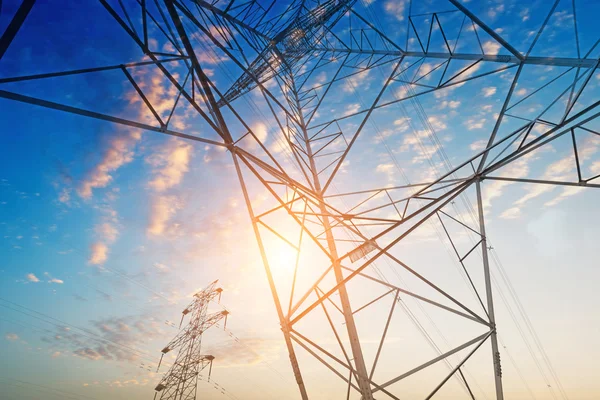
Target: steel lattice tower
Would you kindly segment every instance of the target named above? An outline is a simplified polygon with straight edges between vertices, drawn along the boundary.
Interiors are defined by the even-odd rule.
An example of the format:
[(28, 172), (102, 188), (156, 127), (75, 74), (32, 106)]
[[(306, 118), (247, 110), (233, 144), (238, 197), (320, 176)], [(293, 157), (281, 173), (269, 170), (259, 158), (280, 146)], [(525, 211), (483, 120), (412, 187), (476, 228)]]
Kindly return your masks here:
[[(366, 3), (349, 0), (295, 0), (284, 5), (271, 1), (135, 0), (127, 3), (98, 0), (123, 34), (139, 48), (139, 61), (24, 76), (0, 77), (0, 97), (7, 99), (168, 135), (229, 151), (251, 220), (301, 399), (308, 399), (311, 392), (300, 364), (310, 357), (343, 382), (347, 398), (403, 398), (396, 385), (420, 372), (447, 363), (449, 371), (428, 385), (427, 400), (440, 392), (451, 378), (456, 378), (468, 398), (475, 398), (465, 372), (466, 362), (486, 345), (497, 400), (504, 399), (482, 186), (484, 182), (513, 182), (583, 188), (599, 188), (598, 175), (585, 175), (577, 145), (588, 135), (600, 135), (595, 125), (600, 100), (589, 96), (590, 83), (599, 66), (597, 43), (584, 53), (577, 42), (577, 57), (535, 56), (535, 46), (560, 2), (555, 0), (529, 47), (521, 52), (458, 0), (447, 0), (444, 8), (408, 17), (406, 43), (386, 34)], [(370, 145), (360, 139), (368, 132), (378, 131), (372, 120), (426, 95), (473, 85), (491, 75), (502, 75), (511, 83), (481, 149), (471, 151), (457, 166), (444, 159), (436, 177), (426, 182), (409, 182), (404, 185), (365, 188), (365, 182), (341, 177), (349, 156)], [(408, 297), (468, 324), (473, 336), (413, 367), (382, 371), (376, 368), (385, 351), (387, 331)], [(146, 108), (144, 114), (127, 116), (94, 109), (94, 104), (76, 105), (20, 93), (18, 85), (31, 81), (109, 72), (120, 77)], [(477, 302), (470, 303), (436, 283), (441, 274), (427, 274), (403, 261), (403, 243), (430, 221), (440, 221)], [(510, 168), (552, 143), (572, 149), (577, 179), (530, 179)], [(145, 69), (160, 75), (175, 94), (166, 109), (159, 109), (136, 71)], [(268, 250), (275, 239), (297, 252), (292, 275), (282, 279)], [(0, 62), (36, 1), (24, 0), (0, 42)], [(251, 124), (266, 110), (285, 151), (273, 151)], [(381, 277), (375, 263), (387, 262), (422, 286), (416, 290)], [(335, 102), (343, 82), (351, 82), (364, 98), (356, 107), (341, 109)], [(236, 79), (216, 81), (207, 53), (233, 67)], [(474, 236), (473, 246), (460, 249), (450, 228), (452, 224)], [(474, 204), (472, 221), (466, 221), (453, 208), (460, 199)], [(182, 106), (194, 118), (193, 126), (179, 129), (173, 122)], [(545, 83), (534, 80), (537, 68), (551, 68), (561, 75)], [(386, 76), (362, 92), (361, 79), (374, 70)], [(544, 99), (542, 108), (531, 111), (518, 108), (532, 96)], [(368, 330), (380, 332), (376, 346), (368, 346), (360, 337)], [(361, 316), (377, 307), (384, 312), (382, 324)], [(335, 352), (319, 341), (326, 329), (336, 346)], [(517, 95), (517, 85), (527, 83), (531, 89), (528, 95)], [(257, 193), (269, 195), (269, 202), (253, 203)], [(549, 85), (559, 86), (551, 96), (542, 94)], [(465, 264), (475, 262), (479, 280), (473, 278), (475, 270)], [(484, 39), (492, 44), (493, 52), (481, 46)], [(247, 105), (260, 100), (261, 112)], [(195, 358), (196, 369), (208, 361)], [(303, 254), (319, 254), (307, 260)]]
[(221, 295), (222, 289), (216, 288), (217, 280), (194, 295), (194, 300), (182, 311), (182, 323), (185, 316), (189, 314), (189, 320), (186, 326), (171, 341), (161, 352), (161, 362), (164, 355), (175, 349), (178, 353), (174, 362), (156, 387), (155, 399), (159, 394), (161, 399), (186, 400), (195, 400), (197, 393), (197, 383), (200, 373), (208, 366), (211, 370), (214, 356), (201, 354), (202, 336), (205, 331), (227, 317), (228, 311), (222, 311), (208, 314), (208, 309), (210, 302)]

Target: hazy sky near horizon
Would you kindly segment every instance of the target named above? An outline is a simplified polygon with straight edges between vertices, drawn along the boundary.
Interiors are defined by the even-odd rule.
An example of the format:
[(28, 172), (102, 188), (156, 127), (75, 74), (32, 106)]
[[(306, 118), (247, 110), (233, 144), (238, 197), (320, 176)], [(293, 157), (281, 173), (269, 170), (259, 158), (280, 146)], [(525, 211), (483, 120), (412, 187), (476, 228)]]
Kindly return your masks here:
[[(199, 382), (199, 398), (294, 399), (299, 397), (250, 220), (230, 154), (218, 147), (0, 99), (0, 352), (0, 384), (4, 398), (149, 399), (166, 368), (155, 373), (161, 350), (176, 333), (181, 313), (195, 292), (217, 278), (223, 290), (222, 305), (212, 304), (211, 311), (224, 306), (231, 312), (226, 330), (216, 326), (205, 335), (205, 350), (216, 356), (211, 383)], [(599, 399), (598, 362), (600, 351), (593, 343), (600, 336), (598, 246), (600, 216), (593, 208), (598, 202), (596, 188), (553, 187), (485, 180), (482, 185), (492, 264), (506, 399)], [(423, 122), (413, 102), (375, 112), (341, 169), (330, 193), (429, 181), (444, 170), (444, 154), (454, 166), (484, 148), (515, 73), (515, 68), (419, 97), (427, 116)], [(99, 3), (72, 4), (39, 0), (0, 64), (0, 78), (139, 61), (144, 55)], [(119, 70), (102, 73), (21, 83), (0, 83), (0, 89), (148, 122), (149, 113)], [(456, 266), (456, 258), (435, 222), (414, 231), (393, 254), (477, 307)], [(548, 1), (473, 0), (462, 2), (521, 52), (526, 52), (552, 5)], [(383, 382), (437, 355), (406, 312), (394, 319), (375, 378)], [(524, 69), (515, 92), (514, 114), (532, 118), (572, 82), (577, 71), (559, 67), (531, 66)], [(392, 40), (415, 51), (416, 39), (406, 40), (408, 13), (455, 10), (450, 3), (438, 0), (361, 0), (356, 3), (357, 12), (377, 19)], [(532, 179), (578, 180), (568, 134), (497, 173)], [(341, 81), (329, 96), (331, 100), (315, 118), (315, 125), (336, 114), (350, 115), (370, 103), (391, 71), (390, 63)], [(577, 57), (572, 1), (560, 0), (531, 55), (547, 57)], [(444, 352), (483, 332), (434, 309), (423, 309), (410, 297), (404, 303)], [(281, 132), (257, 90), (235, 104), (265, 146), (290, 170), (289, 150), (282, 146)], [(299, 361), (312, 399), (340, 399), (347, 385), (298, 347)], [(574, 0), (581, 55), (598, 60), (600, 2)], [(131, 71), (163, 116), (168, 114), (178, 93), (154, 69), (143, 67)], [(194, 44), (211, 79), (225, 92), (240, 70), (200, 39)], [(484, 348), (465, 367), (478, 399), (494, 398), (490, 349)], [(393, 386), (403, 399), (423, 398), (449, 370), (443, 363)], [(582, 171), (586, 178), (600, 174), (600, 135), (577, 131)], [(264, 233), (276, 279), (290, 280), (295, 254)], [(359, 333), (371, 360), (379, 342), (377, 333), (388, 312), (384, 308), (357, 314), (357, 321), (373, 326)], [(172, 129), (212, 139), (216, 137), (188, 108), (176, 112)], [(323, 319), (314, 318), (300, 324), (331, 352), (337, 346)], [(579, 111), (600, 98), (600, 72), (594, 70), (575, 110)], [(368, 271), (418, 287), (405, 272), (381, 261)], [(258, 211), (274, 203), (246, 170), (253, 205)], [(420, 83), (433, 85), (439, 61), (429, 59), (406, 73), (425, 75)], [(461, 385), (452, 378), (438, 397), (452, 399), (469, 398)], [(317, 87), (335, 75), (338, 61), (316, 72), (309, 82)], [(379, 292), (365, 284), (354, 289), (354, 309)], [(483, 53), (506, 55), (507, 51), (480, 31)], [(3, 1), (0, 31), (5, 29), (18, 5), (17, 1)], [(439, 15), (445, 26), (460, 26), (463, 15), (453, 12)], [(398, 82), (383, 95), (384, 102), (406, 92)], [(456, 231), (461, 252), (470, 248), (472, 236)], [(458, 217), (471, 218), (466, 203), (451, 204)], [(500, 138), (519, 124), (516, 118), (502, 124)], [(556, 77), (556, 84), (530, 98), (526, 96)], [(352, 117), (340, 122), (341, 130), (352, 130), (357, 120)], [(317, 265), (320, 259), (308, 249), (303, 262)], [(173, 50), (152, 31), (156, 46), (167, 52)], [(428, 26), (430, 16), (415, 17), (416, 27)], [(561, 116), (554, 107), (545, 117), (552, 122)], [(474, 261), (470, 266), (481, 283), (481, 267)], [(600, 123), (592, 120), (586, 127), (600, 132)], [(472, 51), (466, 32), (462, 52)], [(474, 192), (469, 189), (464, 198), (474, 202)], [(238, 128), (233, 134), (238, 138), (246, 132)], [(491, 67), (481, 62), (480, 73)], [(248, 149), (260, 152), (250, 141)]]

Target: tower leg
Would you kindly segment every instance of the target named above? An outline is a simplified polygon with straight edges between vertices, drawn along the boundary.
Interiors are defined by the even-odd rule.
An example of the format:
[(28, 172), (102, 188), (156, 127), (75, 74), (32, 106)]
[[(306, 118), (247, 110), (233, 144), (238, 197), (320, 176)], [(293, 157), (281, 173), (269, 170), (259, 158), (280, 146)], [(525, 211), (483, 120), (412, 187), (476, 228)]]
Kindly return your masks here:
[(493, 331), (490, 337), (491, 341), (495, 383), (496, 395), (496, 400), (504, 400), (501, 373), (500, 355), (499, 353), (495, 317), (489, 264), (488, 249), (485, 227), (481, 188), (481, 180), (476, 182), (477, 201), (480, 227), (480, 233), (482, 237), (481, 248), (482, 249), (484, 273), (489, 321), (491, 323)]
[[(298, 115), (305, 142), (315, 189), (318, 194), (319, 207), (322, 215), (323, 227), (326, 234), (326, 240), (333, 266), (333, 270), (338, 285), (345, 279), (340, 265), (335, 238), (333, 235), (326, 205), (322, 192), (322, 187), (318, 174), (313, 152), (304, 119), (297, 91), (294, 82), (293, 93), (294, 98), (298, 111)], [(338, 289), (349, 340), (356, 369), (357, 381), (363, 400), (374, 400), (366, 366), (363, 355), (361, 346), (346, 287), (346, 285), (342, 283)]]
[(285, 341), (295, 378), (299, 388), (302, 400), (308, 400), (307, 392), (304, 383), (290, 335), (288, 325), (282, 309), (280, 300), (276, 288), (259, 230), (256, 221), (249, 196), (247, 190), (240, 168), (238, 159), (236, 155), (232, 154), (233, 160), (244, 197), (251, 220), (253, 228), (265, 270), (280, 322)]

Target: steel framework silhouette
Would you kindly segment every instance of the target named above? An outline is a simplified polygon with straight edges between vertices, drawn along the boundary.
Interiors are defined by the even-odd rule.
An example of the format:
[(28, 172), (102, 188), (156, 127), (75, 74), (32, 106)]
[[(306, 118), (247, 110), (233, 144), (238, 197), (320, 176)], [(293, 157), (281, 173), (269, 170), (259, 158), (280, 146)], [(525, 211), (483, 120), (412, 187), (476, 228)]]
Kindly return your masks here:
[[(600, 135), (592, 124), (599, 114), (599, 100), (589, 96), (589, 85), (599, 66), (598, 41), (585, 53), (576, 37), (576, 57), (537, 56), (534, 51), (560, 1), (554, 1), (526, 51), (519, 51), (458, 0), (448, 0), (441, 9), (406, 17), (406, 43), (386, 31), (366, 2), (298, 0), (287, 2), (240, 0), (152, 0), (118, 1), (98, 0), (124, 34), (139, 49), (140, 61), (82, 69), (0, 78), (0, 97), (185, 139), (225, 150), (230, 154), (243, 193), (301, 398), (308, 399), (311, 391), (300, 363), (310, 355), (348, 387), (342, 396), (366, 399), (403, 397), (397, 384), (422, 371), (446, 363), (448, 370), (436, 381), (419, 384), (428, 388), (427, 400), (438, 394), (453, 377), (469, 399), (475, 397), (465, 369), (468, 360), (488, 342), (496, 399), (504, 399), (481, 182), (498, 181), (599, 188), (598, 176), (586, 176), (579, 147), (584, 137)], [(511, 82), (484, 145), (453, 167), (448, 159), (442, 160), (442, 172), (429, 181), (397, 186), (368, 187), (368, 178), (344, 177), (350, 154), (367, 150), (370, 142), (360, 141), (367, 131), (384, 135), (375, 123), (398, 126), (384, 115), (426, 96), (473, 85), (489, 76), (502, 76)], [(409, 369), (376, 368), (386, 352), (388, 330), (408, 297), (470, 325), (468, 331), (478, 331), (467, 340)], [(144, 108), (143, 114), (126, 116), (63, 101), (52, 101), (19, 92), (19, 85), (32, 81), (106, 73), (127, 84)], [(433, 219), (441, 224), (476, 302), (471, 303), (436, 283), (441, 274), (427, 274), (403, 261), (403, 243)], [(572, 147), (576, 180), (530, 179), (513, 167), (552, 143)], [(35, 1), (24, 0), (0, 40), (0, 62), (23, 24)], [(166, 107), (159, 107), (144, 81), (143, 69), (157, 73), (174, 94)], [(268, 249), (277, 241), (295, 251), (292, 273), (282, 275)], [(415, 291), (378, 274), (376, 262), (387, 262), (422, 286)], [(269, 145), (253, 123), (264, 117), (273, 122), (278, 148)], [(474, 219), (468, 222), (452, 208), (460, 198), (474, 201)], [(350, 108), (339, 102), (344, 84), (358, 89), (361, 101)], [(215, 79), (213, 67), (226, 62), (236, 79)], [(473, 244), (463, 249), (456, 243), (457, 228), (475, 237)], [(533, 79), (541, 67), (560, 72), (546, 82)], [(386, 75), (366, 90), (360, 88), (371, 71)], [(360, 340), (366, 332), (380, 332), (375, 347)], [(544, 104), (538, 109), (523, 107), (532, 96)], [(176, 121), (184, 115), (193, 122), (178, 128)], [(527, 94), (516, 94), (520, 83), (532, 89)], [(268, 201), (255, 201), (257, 195), (268, 193)]]
[(174, 362), (156, 387), (154, 398), (160, 395), (159, 399), (172, 399), (179, 400), (188, 399), (195, 400), (197, 393), (197, 384), (200, 373), (208, 366), (211, 371), (214, 356), (201, 354), (202, 335), (208, 329), (227, 317), (228, 311), (221, 311), (208, 314), (208, 309), (210, 302), (221, 295), (222, 289), (215, 287), (218, 281), (214, 281), (207, 287), (194, 295), (194, 300), (182, 311), (182, 321), (189, 313), (189, 322), (169, 343), (161, 352), (161, 363), (164, 355), (174, 350), (178, 352)]

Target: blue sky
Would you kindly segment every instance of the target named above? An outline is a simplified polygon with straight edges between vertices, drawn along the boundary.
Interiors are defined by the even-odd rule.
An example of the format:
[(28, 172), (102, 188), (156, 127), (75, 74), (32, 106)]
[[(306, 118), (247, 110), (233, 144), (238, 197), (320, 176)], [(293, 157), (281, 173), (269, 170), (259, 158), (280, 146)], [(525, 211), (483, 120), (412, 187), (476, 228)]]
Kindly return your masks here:
[[(213, 373), (214, 383), (201, 382), (198, 389), (205, 398), (294, 398), (298, 396), (260, 256), (230, 154), (222, 148), (20, 103), (0, 98), (1, 151), (0, 164), (0, 347), (7, 362), (0, 363), (0, 380), (9, 399), (49, 397), (148, 399), (162, 374), (154, 373), (162, 347), (176, 334), (180, 313), (195, 291), (217, 278), (224, 289), (222, 305), (231, 311), (227, 331), (217, 327), (206, 335), (206, 349), (217, 356)], [(571, 399), (597, 399), (600, 387), (593, 373), (600, 352), (590, 344), (600, 331), (595, 293), (598, 225), (594, 188), (555, 187), (490, 180), (483, 183), (485, 211), (490, 239), (507, 398), (561, 398), (556, 376)], [(420, 96), (418, 104), (410, 100), (376, 110), (335, 178), (330, 194), (429, 181), (484, 148), (517, 69), (513, 68)], [(141, 61), (144, 55), (100, 4), (68, 5), (38, 1), (0, 64), (0, 78)], [(0, 89), (155, 125), (156, 121), (120, 70), (16, 83), (0, 83)], [(314, 127), (336, 115), (347, 116), (328, 129), (350, 135), (361, 120), (355, 113), (372, 103), (395, 64), (392, 60), (337, 82), (312, 122)], [(471, 1), (463, 3), (522, 53), (527, 51), (552, 5), (544, 1)], [(441, 282), (471, 305), (475, 304), (463, 282), (438, 224), (430, 223), (412, 233), (395, 254)], [(578, 181), (569, 134), (497, 171), (496, 176)], [(381, 25), (390, 39), (413, 52), (419, 49), (413, 33), (407, 38), (408, 13), (454, 10), (450, 3), (439, 1), (357, 1), (356, 10)], [(294, 177), (300, 177), (276, 120), (258, 89), (233, 103), (261, 141)], [(434, 356), (406, 315), (394, 322), (385, 358), (381, 359), (381, 380), (394, 365), (409, 368)], [(542, 57), (577, 57), (572, 2), (561, 0), (530, 55)], [(129, 69), (162, 118), (167, 119), (177, 92), (153, 65)], [(199, 35), (194, 43), (207, 74), (224, 93), (242, 71)], [(431, 309), (426, 315), (411, 298), (408, 302), (443, 350), (462, 342), (470, 330)], [(600, 5), (592, 1), (575, 1), (581, 58), (599, 59), (597, 16)], [(304, 352), (299, 357), (312, 398), (335, 399), (346, 386)], [(532, 119), (573, 82), (576, 71), (572, 69), (545, 90), (515, 106), (512, 115)], [(566, 71), (564, 67), (526, 66), (515, 90), (513, 104)], [(600, 174), (600, 136), (578, 129), (577, 135), (582, 173), (587, 178)], [(177, 107), (170, 128), (214, 141), (219, 138), (188, 104)], [(402, 63), (406, 75), (424, 85), (435, 85), (442, 60), (407, 58)], [(294, 255), (263, 231), (276, 279), (289, 280)], [(481, 398), (492, 398), (488, 349), (467, 364)], [(340, 65), (338, 59), (316, 71), (305, 83), (320, 96)], [(442, 367), (394, 386), (411, 398), (446, 369)], [(579, 111), (599, 99), (600, 72), (594, 71), (574, 110)], [(273, 207), (273, 200), (245, 169), (255, 211)], [(318, 317), (305, 323), (328, 349), (336, 346)], [(484, 32), (478, 31), (485, 55), (505, 55), (509, 52)], [(462, 14), (454, 12), (438, 16), (449, 37), (460, 29)], [(381, 104), (406, 96), (408, 86), (394, 81), (382, 96)], [(478, 52), (474, 31), (467, 27), (456, 51)], [(175, 51), (157, 30), (150, 31), (151, 45), (165, 52)], [(350, 38), (349, 19), (357, 31), (365, 26), (346, 14), (336, 32)], [(9, 23), (18, 1), (3, 2), (0, 31)], [(499, 139), (523, 123), (518, 118), (506, 118), (499, 130)], [(374, 328), (360, 332), (371, 355), (378, 341)], [(483, 62), (462, 77), (472, 76), (499, 68), (498, 64)], [(452, 205), (454, 216), (470, 220), (469, 210), (461, 200)], [(247, 131), (225, 110), (235, 140)], [(420, 36), (427, 31), (431, 16), (413, 17)], [(469, 249), (472, 238), (455, 227), (461, 251)], [(381, 262), (374, 271), (396, 280), (393, 266)], [(465, 398), (460, 385), (452, 382), (445, 398)], [(240, 146), (264, 157), (256, 142), (246, 136)], [(565, 97), (543, 119), (559, 121)], [(361, 200), (353, 196), (331, 203), (344, 210)], [(176, 61), (167, 67), (183, 82), (186, 71)], [(387, 316), (385, 308), (360, 319), (364, 324)], [(315, 247), (306, 249), (305, 263), (318, 264)], [(362, 288), (352, 306), (363, 304), (372, 292)], [(431, 49), (445, 50), (436, 28)], [(298, 232), (282, 220), (280, 228), (293, 238)], [(404, 275), (397, 277), (416, 289), (419, 283)], [(273, 81), (264, 85), (281, 98), (281, 92)], [(388, 219), (395, 212), (387, 207), (376, 216)], [(593, 120), (584, 126), (598, 132), (600, 124)], [(526, 312), (534, 334), (519, 311), (519, 304)], [(330, 146), (334, 151), (345, 148), (340, 139)], [(537, 124), (531, 137), (549, 129)], [(482, 278), (475, 259), (468, 264)], [(455, 72), (469, 64), (456, 62)], [(464, 198), (475, 201), (471, 189)]]

